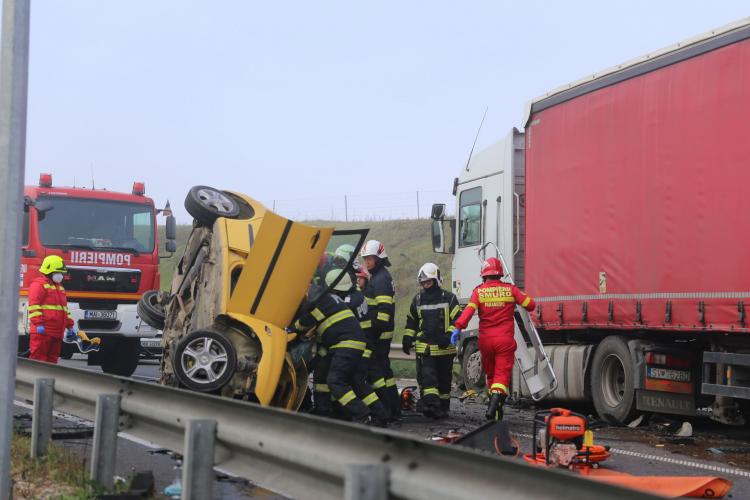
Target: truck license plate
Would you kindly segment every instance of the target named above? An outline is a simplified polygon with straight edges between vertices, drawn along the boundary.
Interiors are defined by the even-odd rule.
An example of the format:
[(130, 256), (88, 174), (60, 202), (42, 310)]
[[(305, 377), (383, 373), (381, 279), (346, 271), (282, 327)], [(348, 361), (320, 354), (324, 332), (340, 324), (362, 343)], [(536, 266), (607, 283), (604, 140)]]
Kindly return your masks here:
[(691, 374), (690, 371), (668, 369), (664, 368), (648, 367), (647, 376), (651, 378), (666, 380), (681, 382), (690, 382), (691, 378)]
[(112, 311), (90, 310), (85, 310), (84, 313), (84, 319), (110, 320), (117, 320), (117, 311)]
[(142, 338), (140, 342), (143, 347), (150, 348), (157, 348), (161, 346), (161, 338)]

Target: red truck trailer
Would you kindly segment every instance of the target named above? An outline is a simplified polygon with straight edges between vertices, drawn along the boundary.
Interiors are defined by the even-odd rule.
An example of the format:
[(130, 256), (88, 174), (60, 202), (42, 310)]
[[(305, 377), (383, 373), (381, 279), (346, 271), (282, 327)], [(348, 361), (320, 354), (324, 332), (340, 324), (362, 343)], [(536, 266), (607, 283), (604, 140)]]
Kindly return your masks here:
[[(750, 415), (750, 333), (747, 316), (750, 299), (750, 264), (748, 253), (750, 218), (750, 139), (750, 20), (745, 20), (579, 81), (530, 102), (523, 132), (514, 130), (506, 140), (477, 156), (455, 181), (458, 227), (455, 238), (454, 287), (465, 298), (478, 281), (478, 260), (465, 255), (486, 241), (495, 241), (511, 263), (514, 276), (540, 304), (533, 317), (552, 358), (559, 385), (553, 397), (562, 400), (592, 400), (601, 417), (615, 423), (628, 422), (639, 410), (692, 415), (701, 410), (724, 423), (740, 423)], [(461, 340), (465, 375), (477, 378), (471, 331)], [(435, 208), (434, 239), (437, 250), (448, 250), (440, 208)]]

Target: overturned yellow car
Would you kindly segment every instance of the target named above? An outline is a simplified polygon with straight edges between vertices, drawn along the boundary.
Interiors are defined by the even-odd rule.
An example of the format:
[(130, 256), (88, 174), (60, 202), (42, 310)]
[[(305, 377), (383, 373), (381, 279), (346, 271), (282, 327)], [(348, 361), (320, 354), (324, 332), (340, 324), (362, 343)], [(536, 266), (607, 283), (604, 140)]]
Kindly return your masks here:
[[(351, 265), (366, 236), (367, 230), (336, 231), (295, 222), (272, 212), (257, 201), (245, 195), (204, 186), (194, 186), (186, 196), (185, 207), (194, 219), (193, 228), (176, 269), (169, 294), (160, 294), (154, 298), (163, 309), (163, 349), (161, 383), (168, 385), (291, 409), (299, 408), (307, 390), (309, 361), (314, 343), (286, 331), (286, 327), (329, 289), (321, 278), (332, 270), (340, 270), (339, 280)], [(348, 260), (334, 253), (343, 246), (349, 250)]]

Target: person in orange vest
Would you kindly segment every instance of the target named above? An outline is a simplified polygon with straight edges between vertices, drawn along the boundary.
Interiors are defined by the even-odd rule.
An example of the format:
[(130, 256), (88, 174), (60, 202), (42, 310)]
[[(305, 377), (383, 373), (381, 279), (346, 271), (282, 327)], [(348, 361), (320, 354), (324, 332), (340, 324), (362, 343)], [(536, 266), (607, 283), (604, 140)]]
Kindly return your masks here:
[(451, 341), (455, 346), (461, 330), (465, 329), (474, 313), (478, 310), (479, 318), (479, 346), (482, 366), (485, 373), (490, 394), (490, 399), (486, 416), (488, 420), (502, 420), (502, 407), (508, 395), (516, 346), (514, 335), (514, 321), (515, 305), (518, 304), (531, 312), (535, 307), (534, 300), (514, 285), (500, 281), (504, 273), (500, 261), (493, 257), (484, 261), (481, 271), (483, 283), (475, 288), (469, 302), (460, 317), (455, 321)]
[(28, 305), (28, 315), (30, 323), (30, 359), (54, 363), (58, 362), (64, 335), (75, 336), (73, 329), (74, 323), (67, 305), (67, 299), (65, 291), (61, 284), (64, 274), (68, 272), (61, 256), (51, 255), (44, 259), (39, 269), (41, 276), (33, 280), (29, 286)]

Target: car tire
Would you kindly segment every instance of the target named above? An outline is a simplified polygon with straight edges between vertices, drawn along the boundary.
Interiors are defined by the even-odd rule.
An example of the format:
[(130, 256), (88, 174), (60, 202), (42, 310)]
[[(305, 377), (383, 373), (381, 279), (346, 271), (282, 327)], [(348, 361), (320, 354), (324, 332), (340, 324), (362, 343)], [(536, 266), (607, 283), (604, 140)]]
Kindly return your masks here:
[(156, 290), (152, 290), (144, 293), (139, 301), (137, 305), (137, 314), (143, 321), (153, 328), (159, 330), (163, 330), (165, 325), (165, 313), (160, 301), (160, 292)]
[(482, 391), (486, 385), (486, 378), (482, 369), (481, 360), (481, 355), (478, 346), (478, 341), (475, 337), (466, 341), (461, 358), (461, 371), (463, 378), (466, 391), (473, 390), (478, 393)]
[(187, 211), (200, 225), (207, 226), (212, 226), (215, 220), (220, 217), (231, 218), (236, 218), (240, 213), (240, 207), (234, 197), (222, 191), (206, 186), (193, 186), (186, 196), (184, 204)]
[(174, 352), (173, 369), (181, 385), (191, 390), (199, 392), (214, 392), (220, 389), (231, 379), (235, 372), (237, 364), (237, 358), (236, 351), (231, 341), (219, 332), (211, 330), (197, 330), (190, 333), (180, 340)]
[(592, 360), (591, 379), (591, 390), (593, 402), (597, 412), (602, 419), (612, 424), (619, 425), (626, 424), (632, 420), (637, 412), (636, 408), (634, 382), (635, 382), (633, 360), (625, 338), (618, 336), (608, 336), (597, 347)]
[(140, 358), (140, 338), (103, 338), (101, 346), (101, 364), (103, 372), (108, 374), (129, 377), (134, 373), (138, 365)]

